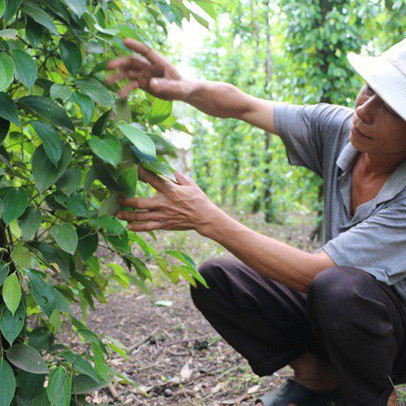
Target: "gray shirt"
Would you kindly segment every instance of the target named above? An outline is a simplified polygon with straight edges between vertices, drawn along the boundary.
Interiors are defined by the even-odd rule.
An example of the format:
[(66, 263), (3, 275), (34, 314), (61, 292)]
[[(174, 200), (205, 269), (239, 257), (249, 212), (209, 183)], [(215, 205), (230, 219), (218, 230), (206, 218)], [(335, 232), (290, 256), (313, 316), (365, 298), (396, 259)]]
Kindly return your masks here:
[(323, 249), (338, 266), (351, 266), (360, 268), (371, 274), (378, 280), (394, 287), (405, 302), (406, 300), (406, 161), (402, 162), (384, 185), (375, 198), (359, 206), (351, 217), (351, 199), (352, 167), (358, 152), (349, 141), (351, 122), (354, 111), (348, 108), (326, 104), (298, 106), (287, 104), (277, 104), (274, 110), (275, 127), (285, 145), (290, 163), (308, 168), (324, 179), (324, 201), (325, 205), (323, 230), (324, 244)]

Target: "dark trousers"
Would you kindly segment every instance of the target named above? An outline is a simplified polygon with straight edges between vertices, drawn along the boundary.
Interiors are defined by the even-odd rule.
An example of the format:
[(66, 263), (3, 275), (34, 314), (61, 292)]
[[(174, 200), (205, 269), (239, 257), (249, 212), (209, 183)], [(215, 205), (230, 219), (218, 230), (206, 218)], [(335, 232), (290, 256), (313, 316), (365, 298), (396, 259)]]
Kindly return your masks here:
[(345, 406), (385, 406), (393, 389), (392, 383), (406, 382), (405, 334), (406, 307), (391, 287), (381, 283), (364, 271), (348, 267), (335, 267), (322, 272), (316, 276), (307, 294), (300, 293), (261, 275), (234, 258), (210, 259), (201, 266), (200, 271), (209, 285), (209, 290), (201, 285), (191, 290), (194, 303), (220, 335), (248, 361), (254, 372), (260, 376), (269, 375), (296, 359), (307, 350), (331, 364), (335, 372)]

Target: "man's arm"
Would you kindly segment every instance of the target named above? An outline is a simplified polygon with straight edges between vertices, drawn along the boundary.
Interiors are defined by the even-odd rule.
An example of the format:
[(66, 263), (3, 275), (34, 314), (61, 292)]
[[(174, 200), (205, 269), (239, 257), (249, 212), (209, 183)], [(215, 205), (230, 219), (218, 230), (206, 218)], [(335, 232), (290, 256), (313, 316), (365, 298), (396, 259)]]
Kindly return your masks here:
[(151, 198), (144, 198), (122, 199), (119, 203), (123, 206), (139, 209), (135, 211), (121, 211), (116, 215), (121, 219), (129, 222), (128, 228), (136, 232), (149, 231), (161, 229), (170, 230), (195, 230), (200, 234), (216, 241), (257, 272), (298, 291), (306, 292), (317, 274), (336, 265), (325, 252), (314, 254), (303, 251), (256, 232), (239, 223), (211, 202), (193, 180), (178, 172), (175, 172), (177, 183), (161, 178), (139, 166), (139, 178), (148, 183), (157, 190), (157, 194)]
[(217, 207), (211, 213), (210, 221), (197, 230), (200, 234), (217, 242), (254, 270), (261, 274), (300, 292), (306, 292), (317, 274), (336, 265), (324, 251), (317, 253), (309, 253), (286, 244), (252, 230), (232, 218)]
[(185, 88), (185, 93), (181, 96), (181, 100), (212, 116), (224, 118), (237, 118), (245, 121), (268, 132), (275, 134), (276, 132), (274, 125), (273, 112), (273, 108), (276, 102), (260, 99), (243, 92), (233, 85), (227, 83), (203, 81), (186, 81)]
[(181, 100), (212, 116), (226, 118), (235, 118), (243, 120), (268, 132), (275, 133), (273, 114), (273, 107), (275, 102), (258, 99), (243, 92), (233, 85), (225, 83), (194, 80), (187, 80), (180, 75), (171, 63), (154, 50), (141, 43), (131, 39), (125, 39), (124, 44), (129, 48), (137, 53), (133, 55), (119, 58), (108, 63), (107, 68), (116, 72), (107, 79), (108, 83), (113, 84), (127, 78), (130, 82), (120, 90), (120, 95), (125, 98), (133, 89), (140, 88), (155, 96), (166, 100)]

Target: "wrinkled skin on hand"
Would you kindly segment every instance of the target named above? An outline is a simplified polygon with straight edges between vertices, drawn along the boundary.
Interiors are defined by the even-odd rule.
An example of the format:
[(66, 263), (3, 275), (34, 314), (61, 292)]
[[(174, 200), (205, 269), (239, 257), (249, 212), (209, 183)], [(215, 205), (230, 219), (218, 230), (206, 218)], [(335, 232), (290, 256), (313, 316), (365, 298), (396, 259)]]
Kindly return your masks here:
[(132, 90), (139, 88), (145, 90), (152, 95), (159, 98), (169, 100), (182, 99), (187, 91), (188, 85), (170, 62), (167, 61), (164, 57), (154, 50), (143, 44), (130, 38), (128, 38), (123, 41), (127, 48), (135, 52), (133, 55), (121, 57), (111, 61), (107, 65), (108, 70), (115, 71), (105, 80), (111, 85), (124, 80), (130, 81), (119, 90), (119, 95), (123, 98), (127, 96)]
[(128, 222), (128, 229), (137, 232), (159, 230), (194, 230), (201, 232), (208, 222), (210, 218), (210, 214), (216, 210), (216, 207), (192, 179), (179, 172), (174, 173), (177, 183), (159, 177), (146, 169), (139, 167), (138, 171), (140, 179), (148, 183), (158, 191), (152, 198), (120, 198), (119, 202), (122, 207), (137, 209), (133, 211), (128, 211), (124, 210), (117, 213), (117, 217)]

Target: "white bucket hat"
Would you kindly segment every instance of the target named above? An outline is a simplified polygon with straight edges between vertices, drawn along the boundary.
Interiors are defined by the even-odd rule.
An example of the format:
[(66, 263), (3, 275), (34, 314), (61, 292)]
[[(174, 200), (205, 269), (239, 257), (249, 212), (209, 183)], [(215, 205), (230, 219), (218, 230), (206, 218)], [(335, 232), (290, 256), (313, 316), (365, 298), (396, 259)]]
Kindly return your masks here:
[(347, 57), (353, 68), (384, 101), (406, 121), (406, 38), (390, 48), (379, 56), (363, 56), (350, 52)]

